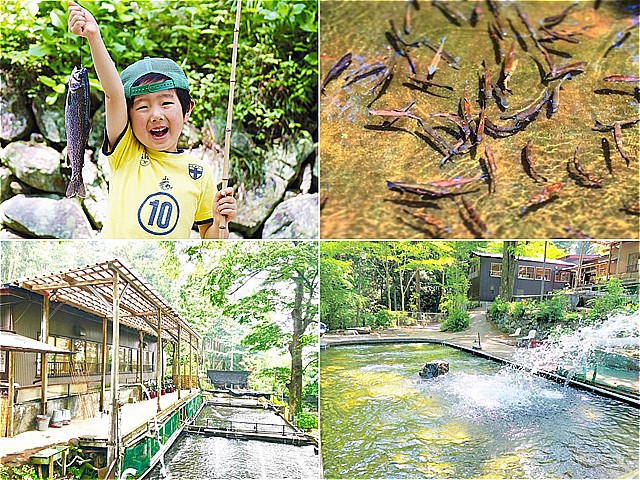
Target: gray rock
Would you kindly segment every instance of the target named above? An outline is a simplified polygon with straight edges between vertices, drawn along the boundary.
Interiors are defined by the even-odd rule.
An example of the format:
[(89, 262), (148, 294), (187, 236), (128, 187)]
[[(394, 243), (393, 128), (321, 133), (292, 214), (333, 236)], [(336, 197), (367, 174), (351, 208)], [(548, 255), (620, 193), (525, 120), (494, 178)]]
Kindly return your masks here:
[(13, 195), (11, 188), (12, 181), (14, 181), (10, 169), (4, 166), (0, 166), (0, 203), (9, 198)]
[(269, 238), (294, 239), (314, 239), (319, 237), (319, 196), (316, 192), (315, 194), (301, 194), (283, 202), (277, 206), (272, 214), (265, 223), (262, 238)]
[(27, 137), (33, 129), (34, 123), (33, 118), (28, 108), (24, 95), (16, 89), (6, 76), (2, 76), (0, 83), (0, 140), (8, 142)]
[(91, 124), (91, 130), (89, 135), (88, 144), (89, 148), (97, 152), (101, 149), (104, 137), (106, 121), (105, 120), (105, 108), (103, 103), (98, 110), (94, 113)]
[(302, 132), (301, 134), (284, 142), (275, 144), (270, 151), (266, 152), (264, 156), (265, 166), (265, 180), (254, 189), (248, 190), (240, 196), (238, 208), (239, 214), (231, 225), (232, 229), (239, 231), (244, 237), (251, 237), (271, 214), (277, 205), (282, 199), (290, 182), (296, 177), (303, 162), (314, 149), (314, 145), (309, 132)]
[(87, 194), (86, 198), (82, 199), (82, 204), (87, 216), (94, 227), (101, 229), (106, 218), (107, 213), (108, 191), (108, 186), (103, 174), (99, 166), (89, 161), (85, 161), (83, 169), (83, 178), (85, 185)]
[(62, 143), (66, 142), (65, 127), (65, 116), (64, 112), (66, 99), (66, 95), (59, 95), (56, 101), (53, 105), (48, 105), (44, 94), (38, 93), (33, 99), (32, 108), (38, 128), (47, 140), (54, 143)]
[(62, 175), (60, 168), (61, 155), (58, 151), (43, 144), (33, 144), (29, 142), (19, 141), (8, 144), (2, 151), (3, 163), (10, 168), (14, 175), (21, 181), (34, 188), (48, 192), (64, 194), (67, 182)]
[(91, 227), (78, 202), (74, 199), (61, 198), (55, 195), (41, 196), (35, 196), (17, 195), (0, 204), (0, 220), (5, 227), (27, 237), (70, 239), (74, 238), (81, 239), (93, 238)]

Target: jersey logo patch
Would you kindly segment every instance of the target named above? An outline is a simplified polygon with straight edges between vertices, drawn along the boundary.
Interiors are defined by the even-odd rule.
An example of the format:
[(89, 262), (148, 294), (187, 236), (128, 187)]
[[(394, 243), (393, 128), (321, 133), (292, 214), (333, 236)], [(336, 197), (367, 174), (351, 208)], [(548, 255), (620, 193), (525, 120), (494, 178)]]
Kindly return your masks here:
[(188, 171), (189, 169), (189, 175), (190, 175), (192, 179), (197, 180), (202, 176), (203, 172), (203, 167), (195, 164), (189, 164)]
[(173, 188), (170, 184), (169, 178), (166, 175), (159, 184), (160, 188), (165, 191), (169, 190)]
[(145, 231), (153, 235), (161, 236), (170, 234), (176, 227), (178, 223), (180, 212), (179, 204), (174, 196), (164, 192), (157, 192), (148, 196), (140, 205), (138, 211), (138, 218), (139, 226)]
[(140, 163), (141, 166), (148, 166), (150, 163), (150, 161), (147, 153), (145, 149), (141, 156)]

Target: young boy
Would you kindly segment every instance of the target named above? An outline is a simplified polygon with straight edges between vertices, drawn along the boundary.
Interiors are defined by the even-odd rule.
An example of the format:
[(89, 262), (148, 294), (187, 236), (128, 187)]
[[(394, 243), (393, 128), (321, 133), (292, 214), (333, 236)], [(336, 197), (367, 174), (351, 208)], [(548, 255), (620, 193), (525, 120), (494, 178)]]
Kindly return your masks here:
[(126, 238), (185, 239), (190, 237), (191, 225), (197, 223), (201, 238), (218, 238), (220, 221), (223, 215), (229, 222), (238, 214), (232, 187), (217, 192), (212, 172), (208, 165), (177, 148), (178, 139), (194, 105), (190, 97), (187, 79), (181, 68), (171, 59), (146, 57), (128, 67), (119, 75), (101, 37), (96, 20), (91, 14), (73, 1), (69, 1), (69, 28), (71, 32), (88, 39), (96, 73), (105, 93), (106, 133), (102, 150), (108, 157), (111, 170), (107, 216), (100, 238)]

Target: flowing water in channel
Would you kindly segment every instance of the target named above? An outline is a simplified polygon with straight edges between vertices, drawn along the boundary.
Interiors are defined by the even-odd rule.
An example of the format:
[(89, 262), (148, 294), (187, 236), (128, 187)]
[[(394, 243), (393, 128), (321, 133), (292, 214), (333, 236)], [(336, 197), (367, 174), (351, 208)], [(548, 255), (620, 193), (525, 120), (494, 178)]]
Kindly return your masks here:
[[(320, 95), (320, 131), (321, 187), (327, 198), (321, 213), (322, 238), (538, 238), (638, 238), (639, 228), (638, 214), (624, 209), (639, 200), (640, 123), (622, 129), (623, 150), (630, 159), (629, 166), (616, 148), (613, 132), (592, 131), (595, 119), (606, 123), (638, 116), (638, 83), (610, 83), (602, 79), (612, 75), (639, 75), (638, 45), (637, 1), (581, 1), (554, 30), (579, 32), (579, 43), (541, 42), (549, 51), (556, 68), (575, 62), (587, 62), (586, 70), (561, 83), (558, 112), (552, 114), (546, 106), (525, 129), (509, 137), (493, 138), (485, 131), (483, 143), (439, 167), (443, 155), (412, 118), (401, 118), (389, 128), (378, 128), (385, 118), (368, 114), (370, 109), (403, 109), (415, 100), (410, 112), (422, 119), (452, 145), (460, 135), (457, 125), (442, 118), (428, 117), (432, 113), (456, 113), (466, 84), (475, 117), (480, 110), (479, 78), (483, 75), (483, 58), (494, 81), (499, 78), (503, 60), (516, 36), (515, 53), (518, 64), (509, 83), (513, 94), (508, 96), (509, 105), (504, 112), (493, 99), (487, 100), (486, 118), (499, 125), (511, 124), (499, 117), (531, 104), (547, 86), (552, 92), (560, 80), (542, 81), (543, 71), (551, 70), (520, 19), (513, 1), (496, 2), (507, 34), (501, 44), (486, 31), (493, 18), (485, 2), (448, 2), (468, 18), (457, 26), (429, 1), (418, 0), (419, 11), (412, 11), (410, 34), (402, 33), (406, 1), (320, 1), (320, 26), (321, 80), (342, 55), (352, 52), (351, 65)], [(445, 36), (444, 50), (459, 58), (459, 71), (452, 68), (442, 59), (432, 81), (452, 88), (429, 87), (426, 92), (411, 86), (408, 62), (389, 46), (390, 18), (406, 43), (429, 41), (437, 47)], [(490, 193), (488, 185), (480, 180), (458, 189), (475, 214), (466, 211), (458, 195), (436, 199), (388, 191), (385, 181), (419, 183), (456, 177), (478, 177), (483, 173), (484, 145), (489, 145), (496, 159), (495, 193)], [(572, 3), (563, 1), (517, 1), (518, 8), (526, 14), (540, 38), (539, 19), (559, 13)], [(371, 69), (355, 71), (364, 65), (387, 65), (395, 59), (394, 76), (380, 95), (381, 87), (370, 93), (378, 78), (370, 76), (349, 85), (345, 78)], [(557, 196), (521, 215), (519, 210), (547, 184), (562, 181), (568, 182)], [(435, 53), (421, 43), (417, 48), (406, 48), (415, 63), (418, 76), (424, 77)], [(579, 147), (577, 158), (586, 171), (601, 179), (601, 188), (587, 187), (574, 168), (567, 172), (567, 162), (573, 159), (575, 146)], [(533, 143), (534, 170), (548, 182), (538, 181), (524, 169), (523, 150), (530, 139)], [(447, 226), (429, 226), (411, 214), (428, 214)], [(475, 26), (468, 21), (476, 4), (483, 10)], [(474, 215), (485, 225), (479, 226)]]
[[(328, 478), (613, 478), (638, 469), (640, 416), (637, 409), (622, 403), (556, 384), (444, 346), (424, 344), (403, 344), (328, 348), (321, 352), (321, 427), (324, 476)], [(417, 374), (423, 364), (436, 358), (450, 362), (449, 374), (430, 380), (423, 380)]]
[[(319, 478), (319, 456), (315, 454), (312, 446), (296, 446), (251, 440), (242, 440), (183, 433), (165, 455), (167, 479), (180, 480), (274, 478)], [(198, 419), (198, 423), (207, 423), (203, 419), (209, 417), (216, 423), (228, 421), (282, 424), (282, 419), (270, 411), (255, 409), (205, 406)], [(158, 465), (147, 478), (161, 480), (160, 469)]]

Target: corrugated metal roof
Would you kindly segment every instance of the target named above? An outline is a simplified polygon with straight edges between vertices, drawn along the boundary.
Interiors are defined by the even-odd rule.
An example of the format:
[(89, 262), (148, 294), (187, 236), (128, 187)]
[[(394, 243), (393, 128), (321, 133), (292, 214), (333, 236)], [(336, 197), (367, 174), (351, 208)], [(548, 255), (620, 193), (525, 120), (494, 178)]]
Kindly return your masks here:
[(188, 341), (189, 332), (197, 341), (201, 340), (201, 336), (145, 281), (131, 268), (118, 259), (114, 259), (61, 272), (25, 278), (15, 283), (20, 287), (44, 295), (47, 291), (55, 301), (68, 304), (101, 317), (113, 319), (114, 281), (118, 278), (116, 289), (120, 298), (119, 309), (119, 320), (122, 324), (155, 336), (157, 333), (158, 317), (159, 312), (163, 331), (162, 338), (177, 340), (178, 326), (183, 329), (182, 339)]
[(67, 353), (65, 354), (70, 354), (71, 352), (21, 335), (11, 332), (0, 332), (0, 349), (13, 351), (30, 352)]

